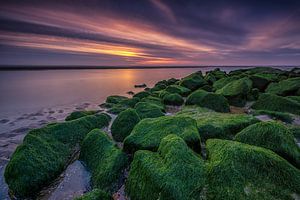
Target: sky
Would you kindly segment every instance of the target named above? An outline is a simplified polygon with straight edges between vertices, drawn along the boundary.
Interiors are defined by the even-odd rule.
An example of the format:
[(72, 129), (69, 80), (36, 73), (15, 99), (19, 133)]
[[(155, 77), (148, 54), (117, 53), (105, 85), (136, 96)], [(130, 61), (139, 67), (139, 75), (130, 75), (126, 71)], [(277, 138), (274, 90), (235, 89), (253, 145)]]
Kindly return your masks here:
[(100, 0), (17, 0), (9, 0), (0, 2), (0, 65), (54, 65), (61, 66), (65, 65), (96, 66), (190, 66), (223, 65), (300, 65), (300, 1), (286, 0), (235, 1), (197, 0)]

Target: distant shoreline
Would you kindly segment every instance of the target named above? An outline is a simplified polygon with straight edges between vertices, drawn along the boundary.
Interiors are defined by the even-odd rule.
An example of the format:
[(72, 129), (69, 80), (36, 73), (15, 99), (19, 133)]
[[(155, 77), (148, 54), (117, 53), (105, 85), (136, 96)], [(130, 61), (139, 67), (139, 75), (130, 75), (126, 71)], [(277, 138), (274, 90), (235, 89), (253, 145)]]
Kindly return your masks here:
[(0, 71), (4, 71), (31, 70), (77, 70), (98, 69), (162, 69), (183, 68), (199, 68), (214, 67), (218, 68), (219, 67), (237, 67), (242, 68), (259, 67), (263, 66), (264, 67), (270, 67), (283, 68), (288, 67), (286, 68), (296, 67), (294, 68), (300, 67), (300, 66), (288, 65), (244, 65), (246, 66), (238, 65), (217, 65), (197, 66), (19, 66), (13, 65), (15, 66), (0, 66)]

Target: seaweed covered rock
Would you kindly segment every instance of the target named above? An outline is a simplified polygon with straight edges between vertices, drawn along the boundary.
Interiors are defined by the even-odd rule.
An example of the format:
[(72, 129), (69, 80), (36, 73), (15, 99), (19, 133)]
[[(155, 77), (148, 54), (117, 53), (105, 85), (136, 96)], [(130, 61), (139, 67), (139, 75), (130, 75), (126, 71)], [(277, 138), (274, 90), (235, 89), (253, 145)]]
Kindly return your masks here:
[(212, 111), (204, 108), (192, 106), (188, 106), (181, 111), (176, 114), (176, 116), (183, 116), (190, 117), (196, 120), (199, 133), (202, 139), (214, 138), (231, 139), (240, 131), (246, 127), (252, 124), (259, 122), (259, 120), (254, 117), (250, 115), (242, 114), (237, 114), (221, 113)]
[(130, 108), (120, 113), (116, 118), (113, 123), (111, 127), (111, 132), (113, 137), (116, 141), (121, 142), (128, 136), (134, 127), (140, 120), (140, 118), (135, 109)]
[(252, 81), (248, 78), (243, 78), (236, 80), (229, 83), (220, 89), (215, 92), (218, 94), (220, 94), (227, 98), (230, 104), (236, 106), (241, 106), (241, 107), (245, 105), (248, 93), (251, 91), (252, 87)]
[(116, 104), (122, 101), (123, 100), (129, 99), (128, 98), (128, 97), (116, 95), (111, 95), (113, 96), (108, 96), (106, 100), (106, 103), (109, 103)]
[(249, 126), (244, 129), (235, 136), (235, 140), (241, 142), (246, 143), (252, 145), (263, 147), (269, 149), (273, 151), (287, 160), (291, 163), (300, 168), (300, 149), (295, 142), (293, 134), (283, 125), (277, 122), (261, 122)]
[(109, 104), (110, 105), (108, 111), (106, 112), (113, 114), (118, 114), (123, 111), (127, 109), (128, 108), (133, 108), (140, 100), (139, 98), (135, 97), (131, 98), (128, 98), (118, 101), (118, 103), (105, 103), (105, 105)]
[(179, 106), (183, 104), (184, 103), (184, 99), (179, 94), (175, 93), (171, 94), (173, 93), (171, 93), (166, 95), (163, 98), (163, 103), (167, 105), (172, 105)]
[(157, 152), (153, 152), (145, 150), (141, 150), (136, 152), (132, 163), (128, 178), (125, 185), (127, 194), (129, 194), (131, 199), (155, 200), (160, 199), (176, 199), (181, 200), (200, 199), (205, 183), (205, 169), (203, 160), (192, 151), (181, 138), (175, 135), (169, 135), (162, 139)]
[(186, 101), (186, 105), (197, 105), (203, 107), (204, 107), (220, 112), (229, 112), (230, 110), (230, 108), (227, 99), (221, 95), (210, 92), (205, 91), (201, 89), (194, 91), (193, 93), (189, 95)]
[(151, 95), (151, 93), (147, 91), (144, 91), (137, 93), (134, 95), (132, 96), (135, 97), (140, 98), (141, 99)]
[(213, 88), (216, 90), (220, 89), (229, 83), (233, 81), (237, 80), (241, 78), (240, 76), (232, 76), (228, 77), (225, 77), (218, 80), (213, 83)]
[(200, 139), (198, 131), (196, 122), (194, 119), (187, 117), (182, 117), (165, 116), (157, 118), (151, 118), (142, 120), (135, 126), (133, 130), (129, 136), (125, 138), (124, 143), (124, 151), (132, 153), (138, 150), (151, 150), (156, 151), (162, 139), (166, 136), (171, 134), (175, 134), (179, 136), (185, 140), (188, 145), (197, 151), (200, 151)]
[(287, 98), (275, 95), (274, 94), (264, 93), (265, 94), (261, 94), (258, 99), (251, 107), (251, 108), (259, 110), (265, 110), (281, 112), (287, 112), (292, 113), (298, 115), (300, 115), (300, 104), (294, 101)]
[(22, 144), (18, 146), (7, 166), (5, 170), (5, 179), (9, 187), (13, 194), (19, 197), (24, 197), (33, 196), (44, 186), (45, 186), (55, 179), (64, 169), (69, 160), (75, 146), (82, 141), (88, 132), (95, 128), (101, 128), (108, 125), (110, 120), (107, 115), (101, 114), (97, 115), (92, 115), (61, 123), (58, 123), (38, 129), (31, 130), (25, 137)]
[(297, 78), (291, 78), (281, 81), (277, 83), (274, 83), (270, 84), (266, 90), (266, 92), (282, 96), (296, 95), (295, 94), (300, 88), (300, 77), (295, 77)]
[(138, 102), (140, 103), (136, 104), (135, 109), (141, 119), (148, 118), (154, 118), (162, 116), (164, 116), (163, 109), (163, 108), (155, 104), (144, 102)]
[(73, 112), (65, 118), (65, 121), (68, 121), (76, 119), (89, 115), (93, 115), (97, 113), (99, 111), (75, 111)]
[(300, 96), (288, 96), (285, 98), (287, 98), (296, 102), (300, 104)]
[(257, 88), (261, 91), (264, 91), (271, 82), (274, 82), (279, 80), (278, 75), (276, 74), (262, 73), (258, 73), (251, 76), (250, 77), (253, 83), (253, 88)]
[(147, 96), (149, 97), (146, 97), (142, 99), (141, 98), (141, 102), (145, 102), (157, 105), (159, 107), (160, 107), (163, 111), (165, 107), (163, 103), (162, 104), (162, 99), (158, 97), (151, 96)]
[(87, 193), (86, 193), (80, 197), (74, 199), (77, 200), (113, 200), (111, 196), (105, 192), (99, 189), (95, 189), (91, 191)]
[(271, 118), (276, 120), (280, 120), (287, 123), (292, 123), (293, 121), (293, 116), (292, 118), (291, 114), (283, 112), (272, 111), (266, 110), (256, 110), (252, 111), (252, 114), (256, 116), (259, 115), (267, 115)]
[(169, 86), (164, 90), (170, 93), (176, 93), (182, 96), (186, 96), (190, 94), (191, 90), (185, 87), (177, 85), (171, 85)]
[(207, 84), (208, 84), (206, 80), (205, 81), (201, 73), (202, 72), (197, 72), (195, 73), (194, 73), (184, 78), (180, 81), (179, 85), (187, 88), (193, 91)]
[(109, 137), (108, 135), (99, 129), (95, 129), (88, 133), (88, 134), (83, 141), (81, 148), (80, 159), (84, 161), (90, 170), (92, 174), (92, 178), (91, 178), (94, 188), (97, 188), (111, 194), (118, 189), (119, 185), (118, 184), (119, 180), (122, 178), (123, 170), (127, 167), (128, 163), (128, 159), (125, 153), (118, 149), (114, 143)]
[(207, 175), (207, 182), (206, 199), (213, 199), (217, 200), (226, 199), (280, 199), (293, 199), (293, 196), (300, 193), (300, 171), (285, 160), (270, 150), (264, 148), (233, 141), (216, 139), (211, 139), (206, 142), (206, 146), (208, 154)]
[(215, 69), (207, 72), (206, 73), (206, 74), (204, 78), (209, 84), (213, 84), (214, 82), (218, 80), (226, 77), (227, 75), (225, 74), (227, 73), (222, 71), (218, 68)]

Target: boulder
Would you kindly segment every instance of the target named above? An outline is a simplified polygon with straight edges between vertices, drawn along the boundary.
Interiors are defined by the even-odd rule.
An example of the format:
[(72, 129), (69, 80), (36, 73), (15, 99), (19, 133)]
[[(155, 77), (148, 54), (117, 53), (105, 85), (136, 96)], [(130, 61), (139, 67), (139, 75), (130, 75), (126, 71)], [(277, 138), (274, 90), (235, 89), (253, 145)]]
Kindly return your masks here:
[(165, 95), (163, 98), (163, 103), (167, 105), (171, 105), (178, 106), (182, 105), (184, 103), (184, 99), (181, 97), (182, 96), (176, 93), (172, 93)]
[(65, 118), (65, 121), (68, 121), (80, 118), (85, 116), (92, 115), (96, 114), (98, 111), (75, 111), (73, 112)]
[(267, 87), (266, 92), (278, 95), (283, 96), (295, 95), (296, 93), (300, 88), (300, 77), (295, 77), (297, 78), (290, 78), (286, 80), (281, 81), (277, 83), (272, 83)]
[(142, 91), (138, 93), (137, 92), (134, 96), (133, 94), (133, 97), (137, 97), (137, 98), (141, 99), (150, 95), (151, 95), (151, 93), (147, 91)]
[(179, 85), (187, 88), (193, 91), (207, 84), (208, 84), (206, 80), (204, 80), (204, 79), (201, 72), (197, 72), (195, 73), (194, 73), (184, 78), (180, 81)]
[(154, 118), (162, 116), (164, 116), (163, 110), (162, 107), (155, 104), (144, 102), (138, 102), (140, 103), (136, 104), (135, 109), (141, 119), (148, 118)]
[(185, 87), (184, 87), (177, 85), (171, 85), (169, 86), (164, 90), (170, 93), (176, 93), (182, 96), (186, 96), (190, 94), (191, 90)]

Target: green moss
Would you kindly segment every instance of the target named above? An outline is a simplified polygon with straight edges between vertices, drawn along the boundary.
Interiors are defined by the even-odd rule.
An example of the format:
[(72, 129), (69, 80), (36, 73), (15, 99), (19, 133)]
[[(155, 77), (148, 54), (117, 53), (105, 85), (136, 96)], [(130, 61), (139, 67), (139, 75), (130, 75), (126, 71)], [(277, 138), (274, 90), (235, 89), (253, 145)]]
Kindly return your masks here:
[(220, 89), (229, 83), (236, 80), (240, 79), (240, 77), (238, 76), (233, 76), (229, 77), (225, 77), (220, 79), (213, 83), (213, 88), (217, 89), (215, 90)]
[(157, 105), (159, 107), (163, 110), (165, 109), (165, 107), (163, 103), (162, 104), (162, 99), (158, 97), (150, 96), (144, 98), (140, 101), (143, 102), (145, 102)]
[(94, 129), (86, 136), (82, 143), (80, 157), (80, 159), (84, 161), (90, 170), (92, 174), (92, 179), (93, 187), (100, 189), (111, 194), (118, 189), (118, 183), (122, 176), (122, 172), (126, 167), (128, 163), (128, 159), (125, 153), (124, 153), (119, 149), (116, 146), (106, 133), (98, 129)]
[(136, 111), (141, 119), (148, 118), (152, 118), (159, 117), (164, 115), (163, 110), (163, 108), (155, 104), (144, 102), (139, 102), (135, 107)]
[(258, 99), (251, 107), (251, 108), (259, 110), (265, 110), (283, 112), (287, 112), (295, 114), (300, 115), (300, 104), (294, 101), (284, 97), (278, 96), (273, 94), (263, 93), (265, 94), (261, 94)]
[(245, 105), (247, 96), (250, 91), (251, 91), (252, 87), (252, 81), (248, 78), (242, 78), (237, 80), (236, 80), (229, 83), (220, 89), (215, 92), (218, 94), (220, 94), (227, 98), (230, 104), (232, 105), (239, 106), (243, 106)]
[(193, 93), (189, 95), (186, 101), (186, 105), (197, 105), (203, 107), (204, 107), (220, 112), (229, 112), (230, 110), (228, 102), (226, 98), (221, 95), (205, 91), (201, 89), (194, 91)]
[(199, 199), (205, 184), (205, 172), (203, 160), (192, 151), (181, 138), (175, 135), (170, 135), (162, 139), (157, 153), (144, 150), (141, 150), (135, 153), (134, 157), (126, 184), (126, 191), (129, 195), (131, 199), (139, 199), (148, 200), (167, 199), (182, 200)]
[(300, 88), (300, 77), (296, 77), (298, 78), (290, 78), (286, 80), (281, 81), (277, 83), (274, 83), (270, 84), (266, 90), (266, 92), (282, 96), (296, 95), (295, 94)]
[(292, 134), (293, 134), (295, 138), (299, 140), (300, 138), (300, 126), (298, 125), (291, 125), (287, 126), (287, 127)]
[(134, 127), (140, 120), (140, 118), (137, 113), (134, 109), (130, 108), (120, 113), (114, 121), (111, 127), (111, 132), (113, 137), (116, 141), (121, 142), (128, 136)]
[(163, 116), (163, 117), (148, 119), (141, 120), (134, 128), (130, 135), (124, 139), (124, 150), (131, 153), (135, 152), (137, 150), (157, 150), (160, 142), (164, 137), (170, 134), (175, 134), (179, 136), (185, 140), (191, 147), (197, 151), (201, 150), (200, 149), (200, 139), (196, 124), (196, 121), (188, 117), (181, 117)]
[(68, 121), (76, 119), (89, 115), (93, 115), (97, 113), (99, 111), (75, 111), (73, 112), (65, 118), (65, 121)]
[(231, 139), (233, 136), (244, 128), (259, 121), (254, 117), (250, 115), (242, 114), (237, 114), (221, 113), (215, 112), (201, 107), (187, 106), (181, 111), (176, 114), (178, 116), (187, 116), (192, 118), (196, 120), (199, 133), (202, 139), (215, 138)]
[(290, 123), (294, 120), (293, 119), (291, 115), (287, 113), (274, 111), (262, 110), (254, 110), (253, 115), (267, 115), (272, 118), (278, 120), (280, 120), (284, 122)]
[(300, 104), (300, 96), (287, 96), (289, 97), (285, 97), (296, 102)]
[(119, 114), (121, 112), (126, 110), (128, 108), (124, 106), (119, 104), (116, 104), (106, 112), (113, 114)]
[(111, 95), (113, 96), (108, 96), (106, 100), (106, 103), (109, 103), (116, 104), (122, 101), (123, 100), (128, 99), (128, 97), (116, 95)]
[(163, 99), (165, 95), (171, 94), (172, 93), (165, 91), (167, 90), (162, 90), (161, 92), (160, 90), (159, 97), (159, 98)]
[(246, 143), (252, 145), (263, 147), (269, 149), (273, 151), (287, 160), (299, 168), (300, 166), (300, 150), (296, 143), (295, 143), (293, 134), (282, 124), (277, 122), (262, 122), (251, 125), (244, 129), (235, 136), (235, 140), (241, 142)]
[(250, 199), (264, 200), (275, 199), (279, 200), (284, 199), (293, 199), (292, 195), (300, 193), (300, 171), (285, 160), (273, 152), (267, 149), (233, 141), (215, 139), (207, 140), (206, 146), (208, 154), (207, 177), (207, 199), (214, 199), (218, 200), (229, 199)]
[(118, 114), (123, 111), (127, 109), (128, 108), (133, 108), (140, 100), (139, 98), (135, 97), (131, 98), (123, 99), (121, 100), (117, 102), (119, 103), (116, 103), (111, 106), (110, 107), (107, 112), (113, 114)]
[(218, 68), (215, 69), (211, 71), (206, 72), (206, 74), (204, 78), (208, 83), (212, 85), (212, 84), (218, 80), (226, 77), (227, 76), (225, 72), (222, 71)]
[(172, 105), (179, 106), (183, 104), (184, 102), (184, 100), (179, 94), (175, 93), (173, 94), (168, 94), (163, 97), (163, 103), (167, 105)]
[(151, 93), (155, 92), (156, 91), (160, 91), (166, 88), (167, 86), (165, 84), (159, 83), (161, 84), (156, 84), (154, 87), (149, 90)]
[(205, 86), (200, 87), (200, 89), (210, 92), (212, 92), (214, 90), (212, 86), (208, 85), (203, 85)]
[(182, 96), (188, 96), (186, 95), (190, 94), (191, 90), (182, 86), (176, 85), (171, 85), (169, 86), (164, 90), (170, 93), (176, 93)]
[(202, 72), (197, 72), (195, 73), (194, 73), (182, 79), (179, 84), (180, 85), (189, 89), (193, 91), (207, 84), (207, 81), (205, 80), (204, 79), (201, 73)]
[(253, 87), (256, 88), (257, 88), (261, 91), (264, 91), (271, 82), (274, 82), (279, 80), (278, 75), (276, 74), (260, 73), (258, 73), (251, 76), (250, 77), (253, 83)]
[(103, 191), (99, 189), (95, 189), (87, 193), (80, 197), (74, 199), (77, 200), (113, 200), (112, 197)]
[(19, 146), (13, 154), (5, 170), (5, 179), (14, 195), (22, 197), (34, 196), (42, 187), (47, 185), (54, 179), (64, 170), (65, 166), (68, 162), (71, 155), (76, 144), (80, 143), (87, 133), (94, 128), (100, 128), (109, 125), (109, 118), (103, 114), (91, 115), (67, 122), (59, 123), (30, 131), (25, 137), (22, 144)]
[(136, 97), (141, 99), (146, 97), (150, 95), (151, 95), (151, 93), (147, 91), (144, 91), (137, 93), (132, 97)]

